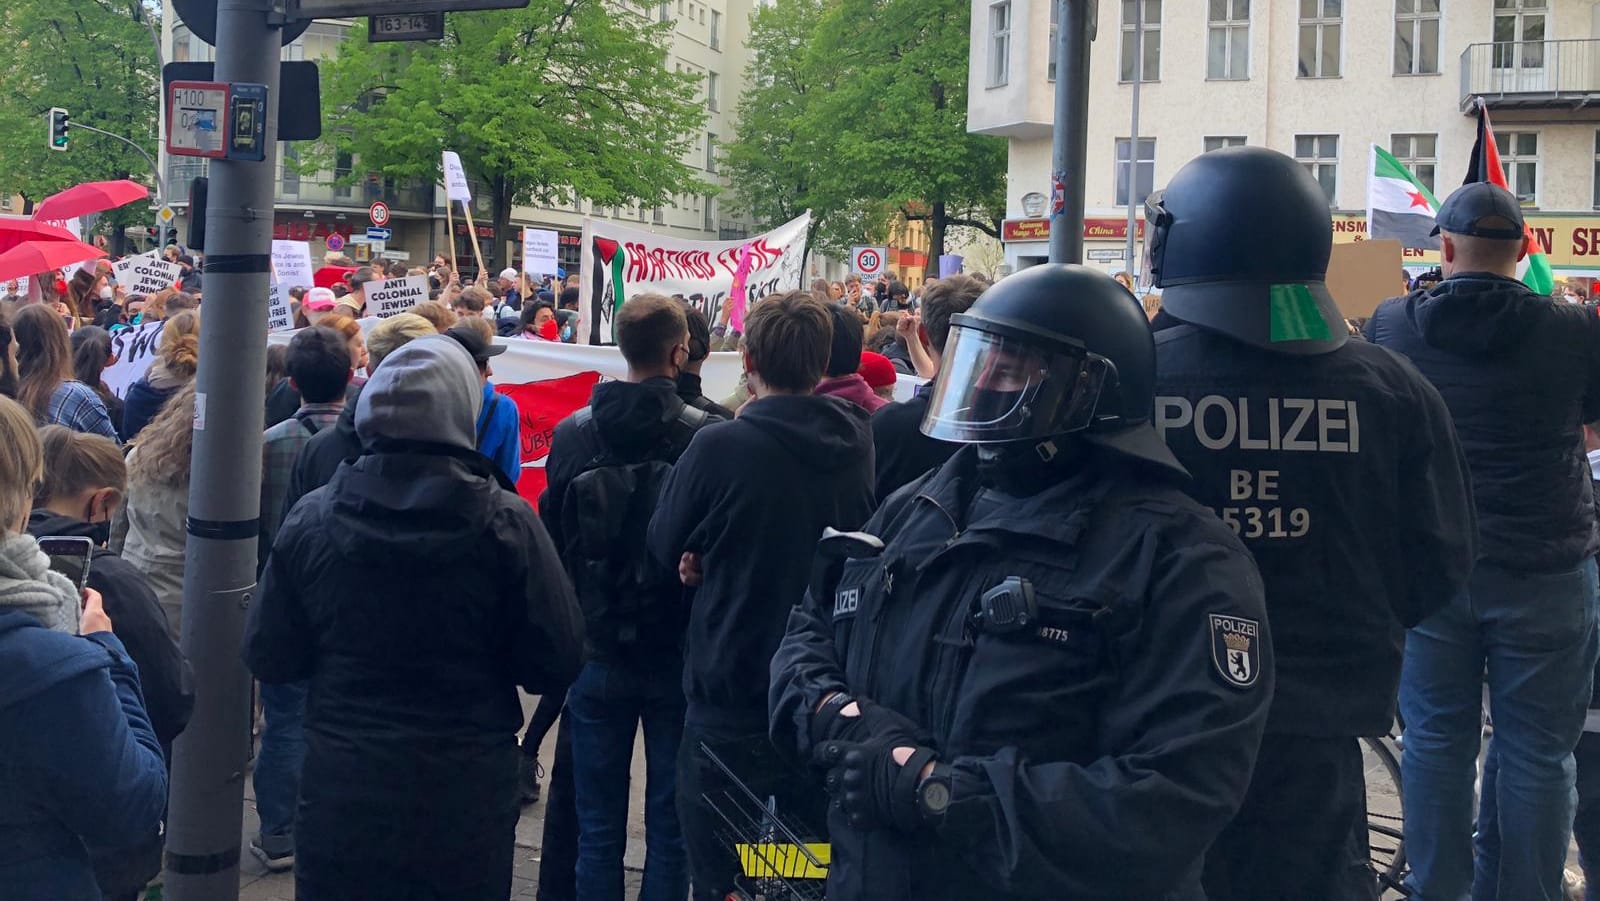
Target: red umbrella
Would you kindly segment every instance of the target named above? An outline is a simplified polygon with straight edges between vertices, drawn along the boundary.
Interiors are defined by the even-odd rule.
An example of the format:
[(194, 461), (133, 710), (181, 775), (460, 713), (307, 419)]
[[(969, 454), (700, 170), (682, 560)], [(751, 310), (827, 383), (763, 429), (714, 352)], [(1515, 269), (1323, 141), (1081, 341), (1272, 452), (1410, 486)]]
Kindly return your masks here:
[(105, 251), (77, 241), (35, 240), (22, 243), (0, 255), (0, 282), (55, 270), (67, 265), (106, 256)]
[(149, 197), (149, 190), (146, 186), (130, 180), (109, 181), (84, 183), (50, 196), (36, 206), (33, 215), (34, 220), (65, 220), (105, 211)]
[(26, 219), (0, 219), (0, 253), (11, 249), (24, 242), (37, 240), (54, 241), (78, 241), (72, 233), (61, 227)]
[(314, 286), (331, 288), (335, 285), (344, 283), (348, 275), (357, 271), (356, 267), (324, 266), (313, 273)]

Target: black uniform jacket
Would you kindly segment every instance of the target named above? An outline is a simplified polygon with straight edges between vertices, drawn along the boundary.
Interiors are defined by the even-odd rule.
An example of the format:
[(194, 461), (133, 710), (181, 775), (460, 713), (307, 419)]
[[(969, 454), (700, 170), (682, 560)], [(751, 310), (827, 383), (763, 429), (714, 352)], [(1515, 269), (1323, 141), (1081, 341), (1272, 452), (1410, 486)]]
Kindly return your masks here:
[(1257, 348), (1191, 325), (1179, 324), (1157, 332), (1156, 426), (1193, 478), (1186, 491), (1237, 533), (1256, 560), (1266, 591), (1277, 663), (1277, 688), (1268, 732), (1330, 738), (1386, 734), (1393, 724), (1405, 631), (1445, 605), (1463, 587), (1472, 567), (1475, 532), (1467, 465), (1442, 397), (1414, 367), (1397, 355), (1362, 341), (1350, 341), (1331, 353), (1294, 357)]
[[(880, 558), (848, 561), (833, 597), (810, 597), (795, 610), (772, 666), (772, 736), (778, 747), (810, 757), (809, 718), (821, 700), (835, 690), (873, 699), (922, 725), (925, 742), (953, 767), (952, 801), (945, 817), (915, 834), (854, 830), (836, 813), (831, 820), (831, 899), (1198, 899), (1202, 854), (1242, 802), (1264, 726), (1274, 680), (1261, 585), (1247, 553), (1228, 528), (1158, 476), (1093, 451), (1077, 475), (1030, 498), (1009, 501), (966, 522), (975, 483), (976, 449), (964, 448), (942, 468), (895, 494), (865, 527), (888, 545)], [(1010, 575), (1031, 580), (1040, 614), (1037, 628), (995, 635), (974, 621), (979, 598)]]

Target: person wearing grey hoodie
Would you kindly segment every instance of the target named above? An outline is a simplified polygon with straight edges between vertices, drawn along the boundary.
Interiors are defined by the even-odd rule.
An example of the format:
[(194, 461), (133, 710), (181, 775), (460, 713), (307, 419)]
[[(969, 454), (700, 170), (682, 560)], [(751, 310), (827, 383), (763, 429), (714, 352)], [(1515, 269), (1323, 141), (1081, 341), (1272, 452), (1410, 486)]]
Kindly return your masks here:
[(440, 897), (501, 900), (510, 894), (519, 754), (514, 735), (522, 722), (517, 686), (537, 695), (564, 688), (580, 669), (583, 641), (581, 614), (552, 542), (529, 504), (497, 481), (493, 464), (476, 451), (475, 422), (483, 401), (478, 370), (469, 352), (449, 337), (416, 338), (386, 358), (356, 402), (355, 427), (366, 454), (342, 463), (329, 483), (303, 496), (283, 523), (261, 579), (260, 601), (249, 610), (243, 659), (265, 684), (308, 680), (304, 761), (294, 830), (297, 898), (305, 900), (354, 897)]

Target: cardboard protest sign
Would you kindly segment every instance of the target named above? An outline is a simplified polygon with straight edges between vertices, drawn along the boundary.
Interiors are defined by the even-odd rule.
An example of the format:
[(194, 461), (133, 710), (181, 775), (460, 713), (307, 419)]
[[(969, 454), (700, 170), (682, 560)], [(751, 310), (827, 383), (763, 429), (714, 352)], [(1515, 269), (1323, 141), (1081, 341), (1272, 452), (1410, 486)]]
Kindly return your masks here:
[(269, 332), (283, 331), (294, 328), (293, 319), (286, 288), (279, 283), (274, 281), (269, 288), (267, 322), (267, 328)]
[(378, 318), (386, 318), (409, 309), (414, 304), (428, 300), (429, 284), (427, 276), (417, 275), (372, 282), (366, 286), (365, 295), (369, 313)]
[(129, 387), (143, 377), (156, 358), (164, 322), (152, 321), (116, 333), (111, 340), (111, 353), (117, 361), (103, 370), (102, 378), (107, 387), (118, 397), (125, 397)]
[(442, 160), (447, 196), (450, 201), (471, 202), (470, 188), (459, 155), (453, 151), (443, 151)]
[(181, 274), (181, 268), (178, 264), (165, 261), (153, 252), (125, 258), (114, 265), (114, 273), (117, 284), (123, 287), (128, 295), (149, 296), (174, 287)]
[(285, 292), (294, 287), (310, 288), (314, 286), (312, 257), (309, 242), (299, 241), (273, 240), (272, 245), (273, 271), (277, 284), (281, 285)]
[(626, 299), (643, 293), (680, 294), (688, 298), (701, 294), (700, 308), (714, 324), (732, 293), (742, 259), (748, 264), (744, 284), (747, 297), (754, 301), (774, 292), (802, 288), (802, 261), (810, 218), (809, 212), (773, 230), (741, 241), (694, 241), (628, 228), (587, 218), (584, 225), (580, 290), (585, 303), (579, 341), (590, 344), (611, 343), (613, 315)]
[(1342, 315), (1350, 319), (1370, 317), (1382, 301), (1400, 294), (1399, 286), (1402, 263), (1402, 244), (1397, 238), (1333, 244), (1325, 282)]
[(523, 271), (531, 275), (555, 275), (559, 267), (558, 256), (558, 232), (551, 230), (523, 229)]

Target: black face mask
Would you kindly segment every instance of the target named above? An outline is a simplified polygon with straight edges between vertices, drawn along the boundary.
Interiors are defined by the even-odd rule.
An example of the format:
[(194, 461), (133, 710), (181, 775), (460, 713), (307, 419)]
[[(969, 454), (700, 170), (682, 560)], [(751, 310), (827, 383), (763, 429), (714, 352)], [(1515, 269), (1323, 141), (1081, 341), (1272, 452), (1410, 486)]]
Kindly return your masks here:
[(967, 421), (975, 423), (994, 423), (1003, 420), (1007, 426), (1019, 426), (1026, 423), (1032, 413), (1026, 405), (1018, 406), (1023, 399), (1024, 391), (1005, 391), (983, 388), (979, 388), (972, 391), (971, 404), (965, 415)]
[(109, 521), (89, 523), (89, 530), (86, 537), (89, 537), (96, 547), (103, 547), (109, 544), (111, 525)]
[(1021, 441), (978, 446), (978, 474), (983, 485), (1016, 497), (1030, 497), (1061, 482), (1076, 472), (1082, 453), (1082, 444), (1071, 437), (1059, 436), (1036, 441)]

